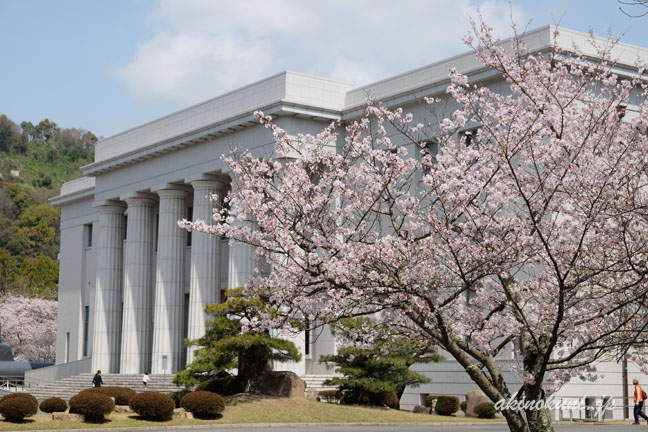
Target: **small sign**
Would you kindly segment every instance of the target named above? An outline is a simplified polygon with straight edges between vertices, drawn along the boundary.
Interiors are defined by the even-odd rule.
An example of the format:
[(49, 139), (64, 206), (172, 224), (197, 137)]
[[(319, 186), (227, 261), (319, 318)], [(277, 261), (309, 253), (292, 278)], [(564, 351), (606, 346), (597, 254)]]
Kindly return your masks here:
[(163, 355), (162, 358), (162, 364), (161, 369), (166, 372), (167, 369), (168, 357), (167, 355)]

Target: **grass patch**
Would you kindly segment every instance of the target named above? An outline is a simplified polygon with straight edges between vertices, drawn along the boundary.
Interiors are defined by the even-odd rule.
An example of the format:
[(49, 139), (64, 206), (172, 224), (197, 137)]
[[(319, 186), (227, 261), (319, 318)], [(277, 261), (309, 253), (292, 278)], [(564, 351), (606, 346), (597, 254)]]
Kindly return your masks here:
[(221, 424), (266, 423), (416, 423), (437, 422), (442, 423), (457, 422), (501, 422), (503, 419), (486, 420), (456, 416), (444, 416), (417, 414), (405, 411), (366, 407), (337, 405), (308, 401), (301, 399), (292, 399), (248, 396), (227, 399), (227, 404), (222, 418), (215, 420), (180, 419), (165, 422), (143, 420), (135, 413), (114, 413), (106, 417), (111, 420), (101, 424), (91, 424), (53, 421), (50, 415), (38, 415), (30, 418), (24, 423), (16, 424), (0, 420), (0, 431), (64, 429), (100, 428), (124, 428)]

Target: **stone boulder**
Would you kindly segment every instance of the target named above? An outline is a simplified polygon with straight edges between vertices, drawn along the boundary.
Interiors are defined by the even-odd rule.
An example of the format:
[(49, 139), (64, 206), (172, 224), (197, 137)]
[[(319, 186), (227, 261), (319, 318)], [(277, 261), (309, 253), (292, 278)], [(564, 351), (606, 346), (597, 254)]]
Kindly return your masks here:
[(490, 399), (480, 390), (476, 390), (466, 394), (466, 411), (465, 413), (466, 417), (477, 417), (477, 414), (475, 412), (475, 407), (481, 403), (486, 402), (490, 402)]
[(70, 413), (66, 411), (67, 412), (58, 412), (52, 413), (52, 420), (57, 421), (75, 422), (79, 423), (83, 423), (84, 421), (84, 416), (80, 414), (76, 414)]
[(259, 382), (259, 393), (266, 395), (272, 396), (292, 398), (305, 398), (305, 383), (298, 375), (293, 372), (287, 371), (279, 371), (277, 372), (270, 372), (263, 375)]
[(183, 408), (176, 408), (175, 410), (174, 408), (173, 419), (192, 419), (194, 418), (192, 413), (188, 412)]
[(429, 407), (417, 405), (416, 407), (415, 405), (413, 412), (419, 414), (431, 414), (431, 407)]

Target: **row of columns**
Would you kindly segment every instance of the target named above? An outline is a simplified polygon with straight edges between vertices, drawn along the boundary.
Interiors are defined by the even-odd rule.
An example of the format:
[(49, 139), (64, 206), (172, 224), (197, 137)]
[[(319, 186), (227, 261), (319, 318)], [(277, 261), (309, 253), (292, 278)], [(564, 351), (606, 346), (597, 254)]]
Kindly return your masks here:
[[(184, 258), (186, 242), (186, 231), (177, 226), (177, 221), (185, 217), (186, 199), (192, 189), (184, 185), (171, 185), (154, 193), (136, 193), (120, 201), (110, 201), (98, 206), (99, 218), (97, 250), (97, 275), (93, 348), (92, 357), (93, 369), (102, 369), (114, 373), (174, 373), (183, 368), (184, 337)], [(194, 234), (192, 238), (188, 328), (188, 339), (196, 339), (205, 333), (205, 318), (204, 307), (219, 300), (219, 262), (220, 240), (203, 234)], [(193, 220), (211, 221), (214, 204), (209, 198), (212, 193), (224, 196), (227, 184), (214, 180), (193, 181)], [(157, 244), (157, 255), (154, 254), (155, 232), (154, 207), (159, 202)], [(126, 209), (128, 214), (127, 241), (123, 242), (124, 222), (123, 214)], [(187, 362), (193, 360), (193, 351), (188, 351)]]

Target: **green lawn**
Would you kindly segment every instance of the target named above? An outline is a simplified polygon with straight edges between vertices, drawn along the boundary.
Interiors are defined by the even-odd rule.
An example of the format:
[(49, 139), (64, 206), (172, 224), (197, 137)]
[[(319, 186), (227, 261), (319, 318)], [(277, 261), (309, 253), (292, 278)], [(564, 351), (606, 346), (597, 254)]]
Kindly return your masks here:
[(291, 399), (264, 397), (246, 397), (248, 398), (229, 399), (223, 417), (217, 420), (205, 420), (179, 419), (166, 422), (141, 421), (135, 413), (113, 413), (108, 421), (102, 424), (90, 424), (53, 421), (50, 415), (38, 415), (27, 419), (24, 423), (18, 424), (0, 421), (0, 431), (61, 429), (98, 428), (124, 428), (162, 426), (176, 426), (222, 424), (259, 423), (414, 423), (437, 422), (493, 422), (502, 421), (501, 419), (487, 420), (467, 418), (462, 415), (449, 417), (433, 415), (414, 414), (410, 412), (387, 409), (337, 405), (308, 401), (301, 399)]

